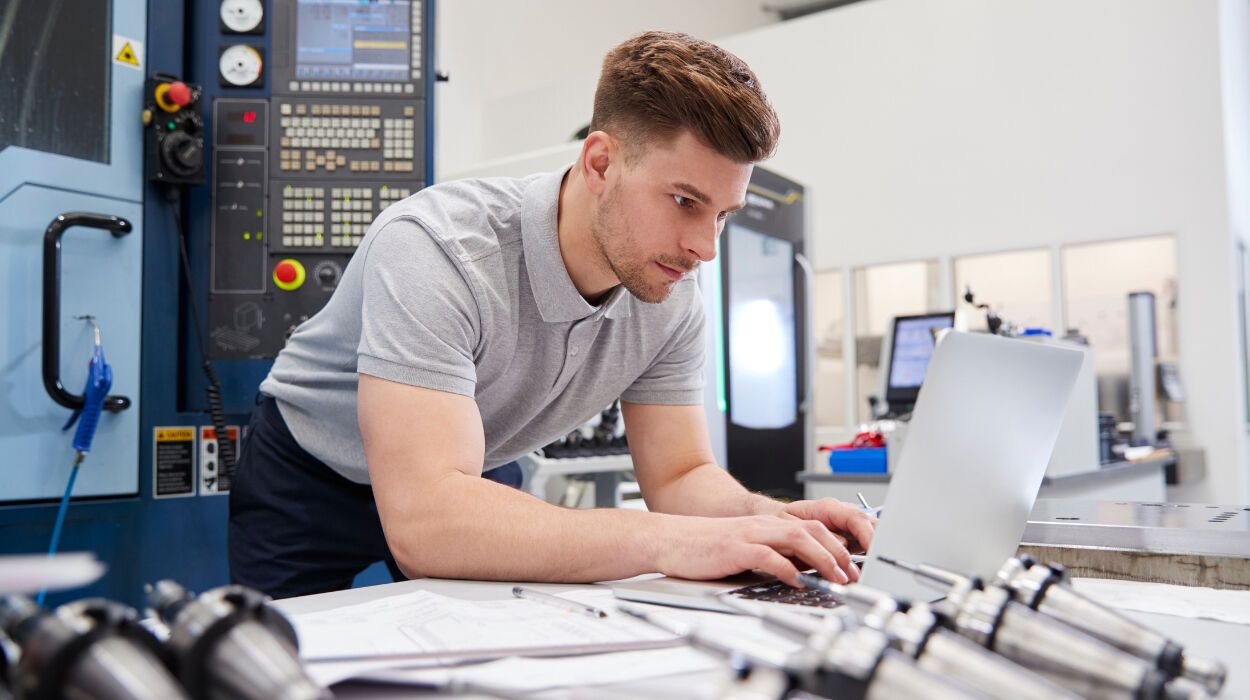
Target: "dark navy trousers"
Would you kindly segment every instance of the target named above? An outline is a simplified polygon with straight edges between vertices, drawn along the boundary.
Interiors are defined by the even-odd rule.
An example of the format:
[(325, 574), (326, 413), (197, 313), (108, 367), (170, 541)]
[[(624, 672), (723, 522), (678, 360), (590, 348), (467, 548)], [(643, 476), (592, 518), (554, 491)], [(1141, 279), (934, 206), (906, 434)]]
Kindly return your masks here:
[[(349, 481), (300, 447), (291, 434), (273, 398), (264, 395), (253, 412), (247, 437), (243, 443), (230, 493), (228, 543), (231, 582), (262, 591), (276, 599), (345, 589), (350, 587), (356, 575), (377, 561), (383, 561), (396, 580), (405, 580), (386, 544), (371, 486)], [(522, 476), (520, 466), (514, 461), (485, 473), (483, 477), (519, 488)]]

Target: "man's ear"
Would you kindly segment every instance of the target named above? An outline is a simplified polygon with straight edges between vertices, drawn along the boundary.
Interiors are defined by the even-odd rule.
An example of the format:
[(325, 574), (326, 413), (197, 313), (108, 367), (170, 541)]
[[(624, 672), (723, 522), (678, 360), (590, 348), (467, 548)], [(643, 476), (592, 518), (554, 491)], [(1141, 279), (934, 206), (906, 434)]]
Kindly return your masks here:
[(580, 162), (581, 174), (588, 190), (595, 196), (602, 196), (608, 189), (609, 169), (614, 166), (620, 168), (621, 158), (619, 144), (614, 137), (603, 131), (594, 131), (587, 136), (583, 143)]

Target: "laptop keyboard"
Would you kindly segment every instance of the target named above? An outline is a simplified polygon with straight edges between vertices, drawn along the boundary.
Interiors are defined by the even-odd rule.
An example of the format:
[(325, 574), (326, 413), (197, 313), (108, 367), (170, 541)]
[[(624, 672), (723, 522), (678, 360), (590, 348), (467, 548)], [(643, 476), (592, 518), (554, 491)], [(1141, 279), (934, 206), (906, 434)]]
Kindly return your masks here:
[(841, 604), (828, 592), (812, 589), (797, 589), (778, 580), (767, 583), (752, 585), (729, 591), (728, 594), (745, 599), (766, 602), (772, 602), (822, 608), (834, 608)]

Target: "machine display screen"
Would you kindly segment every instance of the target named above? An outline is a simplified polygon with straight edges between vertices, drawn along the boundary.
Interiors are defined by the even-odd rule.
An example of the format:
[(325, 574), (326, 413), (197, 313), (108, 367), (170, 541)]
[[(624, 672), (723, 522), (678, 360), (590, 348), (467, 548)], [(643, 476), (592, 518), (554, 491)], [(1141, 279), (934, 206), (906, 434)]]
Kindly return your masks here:
[(888, 385), (890, 389), (908, 389), (919, 388), (922, 384), (935, 347), (933, 332), (934, 328), (948, 328), (954, 323), (951, 314), (941, 314), (933, 316), (899, 319), (895, 324), (893, 347), (890, 364)]
[(296, 79), (305, 80), (364, 81), (407, 81), (410, 75), (411, 10), (409, 0), (298, 0)]

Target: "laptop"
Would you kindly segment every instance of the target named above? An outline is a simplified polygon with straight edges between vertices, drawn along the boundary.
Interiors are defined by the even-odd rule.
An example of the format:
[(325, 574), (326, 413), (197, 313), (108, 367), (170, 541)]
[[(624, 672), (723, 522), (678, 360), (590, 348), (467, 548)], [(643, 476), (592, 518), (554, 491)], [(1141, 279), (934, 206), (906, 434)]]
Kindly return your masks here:
[[(943, 336), (935, 350), (917, 401), (871, 548), (864, 559), (860, 583), (905, 600), (934, 600), (943, 594), (903, 570), (875, 560), (882, 556), (904, 562), (933, 564), (953, 571), (989, 577), (1016, 551), (1051, 457), (1085, 354), (1076, 350), (998, 336), (950, 331)], [(615, 596), (625, 600), (732, 612), (714, 596), (722, 593), (770, 604), (801, 605), (818, 614), (837, 607), (828, 593), (792, 588), (774, 578), (748, 574), (726, 580), (690, 581), (665, 577), (629, 580), (613, 586)]]

